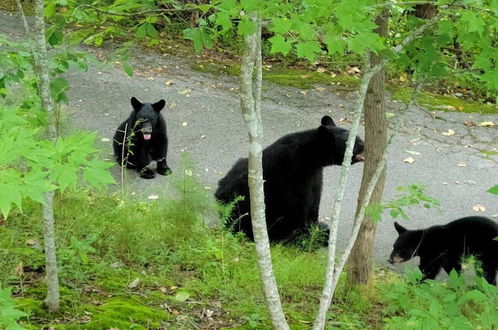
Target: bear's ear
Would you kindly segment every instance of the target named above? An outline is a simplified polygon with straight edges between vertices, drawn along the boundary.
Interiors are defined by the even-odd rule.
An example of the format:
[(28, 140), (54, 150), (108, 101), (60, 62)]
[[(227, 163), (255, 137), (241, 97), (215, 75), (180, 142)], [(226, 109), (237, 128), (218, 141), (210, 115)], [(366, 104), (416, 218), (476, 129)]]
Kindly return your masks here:
[(330, 116), (326, 115), (327, 116), (322, 117), (321, 121), (321, 125), (326, 126), (336, 126), (334, 122)]
[(401, 234), (407, 231), (408, 230), (396, 222), (394, 222), (394, 224), (395, 228), (399, 235), (400, 234)]
[(143, 104), (134, 97), (132, 97), (131, 100), (131, 104), (134, 109), (138, 111), (139, 110), (140, 110), (143, 105)]
[(165, 100), (161, 99), (161, 100), (153, 104), (152, 105), (152, 106), (156, 112), (158, 112), (162, 110), (164, 108), (165, 104)]

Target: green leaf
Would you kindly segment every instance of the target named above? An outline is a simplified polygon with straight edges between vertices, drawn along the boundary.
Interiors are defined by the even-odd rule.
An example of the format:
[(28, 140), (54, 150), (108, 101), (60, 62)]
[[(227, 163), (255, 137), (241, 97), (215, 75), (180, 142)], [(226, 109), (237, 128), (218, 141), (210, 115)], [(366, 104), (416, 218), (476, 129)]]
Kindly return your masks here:
[(65, 99), (65, 92), (70, 89), (70, 86), (67, 80), (63, 78), (60, 77), (50, 82), (50, 89), (52, 97), (54, 101), (59, 102)]
[(45, 6), (44, 11), (44, 16), (48, 18), (53, 16), (55, 14), (56, 10), (56, 1), (49, 1), (47, 5)]
[(306, 42), (297, 44), (296, 48), (297, 54), (298, 57), (305, 58), (309, 60), (310, 61), (314, 61), (318, 53), (322, 52), (322, 50), (319, 45), (316, 41), (308, 41)]
[(292, 43), (287, 41), (286, 40), (282, 35), (276, 35), (272, 37), (269, 40), (272, 46), (271, 47), (271, 53), (280, 53), (284, 55), (288, 54), (292, 47)]
[(315, 37), (315, 29), (309, 24), (302, 24), (299, 29), (300, 37), (304, 40), (313, 40)]
[(292, 24), (292, 22), (288, 19), (284, 17), (285, 18), (274, 18), (270, 27), (269, 30), (276, 33), (283, 34), (284, 34), (290, 31)]
[(193, 42), (195, 52), (198, 53), (202, 50), (203, 44), (202, 39), (201, 32), (199, 28), (191, 28), (183, 30), (183, 34), (185, 39), (192, 40)]
[(243, 36), (244, 35), (248, 35), (255, 32), (256, 30), (256, 26), (254, 22), (246, 19), (244, 19), (239, 22), (237, 30), (238, 34)]
[(83, 178), (91, 185), (98, 188), (106, 184), (115, 184), (115, 181), (110, 172), (104, 169), (98, 168), (86, 168), (84, 169), (83, 170)]
[(158, 37), (158, 32), (152, 24), (148, 23), (145, 24), (146, 27), (147, 35), (152, 38), (157, 39)]
[(137, 38), (142, 39), (147, 35), (147, 28), (145, 24), (141, 24), (137, 29), (136, 34)]
[(466, 11), (462, 14), (461, 19), (461, 21), (463, 25), (467, 27), (467, 31), (470, 32), (476, 32), (480, 35), (482, 35), (484, 31), (485, 24), (484, 20), (473, 12), (471, 11)]
[(486, 191), (488, 192), (495, 195), (498, 195), (498, 185), (496, 185), (492, 187), (488, 190)]
[(62, 31), (57, 29), (54, 29), (50, 34), (47, 39), (47, 41), (51, 46), (55, 46), (61, 44), (63, 40), (63, 36), (64, 38)]

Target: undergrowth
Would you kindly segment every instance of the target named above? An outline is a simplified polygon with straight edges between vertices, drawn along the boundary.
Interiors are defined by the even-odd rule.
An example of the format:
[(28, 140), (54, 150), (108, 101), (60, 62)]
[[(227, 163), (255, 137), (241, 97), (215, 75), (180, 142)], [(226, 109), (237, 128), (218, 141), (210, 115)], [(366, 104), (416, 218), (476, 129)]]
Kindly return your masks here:
[[(229, 214), (216, 206), (210, 193), (197, 182), (195, 170), (187, 167), (169, 177), (169, 192), (165, 198), (147, 202), (124, 198), (121, 193), (109, 194), (86, 189), (68, 191), (56, 198), (56, 219), (62, 310), (56, 315), (48, 314), (43, 304), (46, 292), (41, 224), (41, 210), (38, 204), (26, 201), (22, 213), (16, 209), (0, 226), (0, 289), (5, 288), (0, 295), (0, 314), (7, 308), (16, 315), (3, 323), (19, 319), (19, 325), (28, 329), (52, 328), (57, 329), (162, 329), (225, 328), (266, 329), (271, 327), (260, 282), (254, 244), (217, 226), (206, 226), (205, 221), (212, 213)], [(496, 326), (496, 301), (496, 287), (486, 286), (481, 282), (464, 288), (452, 274), (449, 284), (432, 282), (418, 286), (384, 269), (376, 269), (372, 284), (366, 287), (352, 288), (341, 278), (328, 318), (328, 329), (364, 329), (397, 328), (406, 322), (415, 329), (432, 317), (434, 301), (439, 304), (440, 325), (444, 326), (454, 318), (466, 318), (465, 324), (478, 327)], [(313, 323), (322, 288), (326, 262), (326, 250), (315, 248), (316, 238), (313, 234), (299, 246), (272, 245), (272, 259), (285, 313), (292, 329), (309, 329)], [(458, 306), (450, 310), (446, 303)]]

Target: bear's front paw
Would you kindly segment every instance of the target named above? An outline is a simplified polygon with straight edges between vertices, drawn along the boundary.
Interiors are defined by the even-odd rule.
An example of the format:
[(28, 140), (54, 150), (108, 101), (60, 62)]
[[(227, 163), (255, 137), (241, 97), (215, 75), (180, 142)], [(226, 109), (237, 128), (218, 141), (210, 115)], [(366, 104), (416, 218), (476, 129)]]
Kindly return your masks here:
[(163, 165), (159, 163), (158, 162), (157, 169), (157, 173), (161, 175), (165, 175), (166, 176), (171, 174), (172, 172), (172, 171), (168, 165)]
[(143, 169), (138, 172), (140, 173), (138, 173), (141, 178), (147, 179), (151, 179), (155, 177), (155, 175), (154, 171), (153, 171), (147, 167), (144, 167)]

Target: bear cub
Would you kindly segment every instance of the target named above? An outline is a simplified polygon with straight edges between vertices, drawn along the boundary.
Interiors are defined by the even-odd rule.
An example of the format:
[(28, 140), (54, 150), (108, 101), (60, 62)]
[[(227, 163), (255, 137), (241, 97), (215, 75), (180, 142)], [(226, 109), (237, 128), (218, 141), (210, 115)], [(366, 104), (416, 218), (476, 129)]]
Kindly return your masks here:
[(160, 112), (165, 107), (165, 101), (161, 100), (155, 103), (142, 103), (132, 96), (131, 103), (133, 110), (128, 119), (123, 122), (118, 128), (114, 136), (113, 145), (115, 158), (119, 165), (128, 168), (136, 169), (140, 177), (146, 179), (150, 179), (155, 177), (155, 173), (148, 166), (152, 159), (157, 162), (157, 173), (164, 175), (170, 174), (171, 170), (167, 164), (166, 160), (168, 145), (168, 141), (166, 127), (166, 123)]
[(444, 225), (433, 226), (426, 229), (416, 230), (407, 230), (395, 221), (394, 225), (399, 235), (393, 246), (393, 250), (389, 259), (389, 263), (396, 264), (404, 262), (415, 256), (420, 256), (420, 263), (419, 267), (425, 279), (434, 279), (442, 268), (448, 273), (453, 269), (460, 273), (462, 260), (466, 256), (473, 255), (481, 262), (484, 277), (490, 284), (496, 284), (496, 277), (498, 269), (498, 241), (494, 240), (498, 235), (498, 224), (492, 220), (484, 217), (472, 216), (459, 219)]
[[(337, 127), (329, 116), (324, 116), (321, 120), (321, 124), (318, 128), (289, 134), (282, 137), (263, 150), (263, 170), (266, 211), (266, 220), (270, 241), (294, 242), (311, 224), (318, 224), (319, 207), (322, 189), (322, 177), (323, 167), (333, 165), (340, 165), (344, 157), (349, 131), (343, 128)], [(236, 202), (230, 218), (226, 225), (234, 232), (244, 232), (248, 238), (253, 239), (251, 220), (248, 181), (248, 158), (243, 158), (238, 160), (224, 178), (220, 180), (215, 196), (220, 201), (226, 204), (231, 202), (238, 196), (243, 196), (244, 200)], [(356, 137), (355, 145), (351, 163), (355, 163), (363, 160), (364, 143), (360, 138)]]

